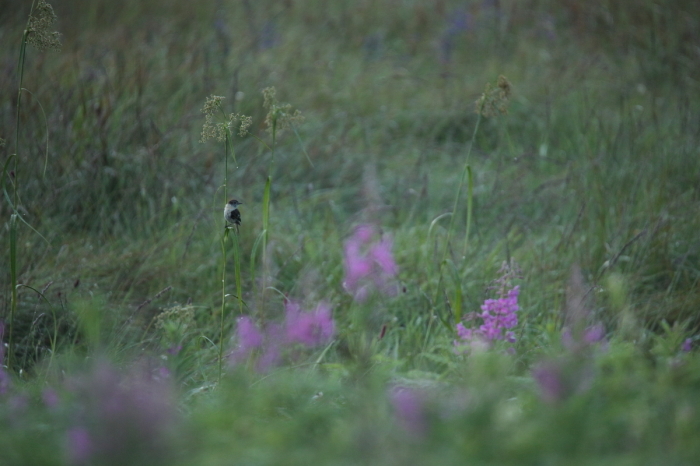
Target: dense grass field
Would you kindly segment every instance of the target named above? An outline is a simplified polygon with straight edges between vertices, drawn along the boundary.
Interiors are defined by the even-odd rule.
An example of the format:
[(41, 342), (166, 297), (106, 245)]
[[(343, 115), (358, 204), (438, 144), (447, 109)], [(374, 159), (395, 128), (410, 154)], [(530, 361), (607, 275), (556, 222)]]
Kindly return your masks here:
[[(7, 0), (0, 10), (0, 148), (2, 199), (0, 206), (0, 465), (425, 465), (694, 465), (700, 455), (700, 4), (694, 0), (378, 0), (55, 1)], [(222, 210), (230, 198), (241, 201), (241, 226), (226, 224)]]

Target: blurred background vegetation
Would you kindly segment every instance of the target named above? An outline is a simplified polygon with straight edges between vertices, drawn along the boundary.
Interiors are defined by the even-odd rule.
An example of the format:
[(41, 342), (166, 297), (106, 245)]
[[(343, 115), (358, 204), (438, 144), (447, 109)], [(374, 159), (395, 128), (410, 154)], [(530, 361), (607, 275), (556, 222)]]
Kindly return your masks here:
[[(700, 315), (700, 3), (695, 0), (345, 0), (55, 1), (53, 6), (62, 43), (60, 52), (27, 48), (22, 103), (17, 121), (18, 55), (31, 1), (5, 0), (0, 11), (0, 156), (4, 164), (18, 146), (19, 213), (40, 235), (20, 224), (17, 247), (19, 299), (13, 323), (14, 353), (9, 373), (28, 396), (2, 399), (0, 418), (8, 420), (1, 446), (11, 464), (64, 464), (57, 455), (70, 414), (84, 397), (98, 407), (106, 384), (117, 377), (106, 369), (82, 380), (85, 396), (70, 388), (59, 410), (27, 408), (27, 400), (47, 399), (41, 388), (58, 385), (81, 362), (101, 354), (125, 364), (148, 354), (160, 357), (178, 383), (178, 410), (188, 418), (187, 441), (163, 456), (113, 457), (117, 464), (171, 464), (172, 455), (189, 448), (191, 464), (229, 464), (232, 452), (243, 452), (241, 464), (429, 464), (462, 464), (465, 458), (481, 459), (484, 464), (558, 464), (572, 456), (587, 464), (690, 464), (697, 457), (698, 391), (696, 346)], [(259, 320), (276, 320), (287, 296), (311, 306), (323, 300), (331, 305), (338, 329), (337, 341), (311, 359), (326, 364), (319, 370), (283, 369), (269, 376), (234, 371), (214, 393), (221, 301), (224, 145), (201, 141), (204, 102), (209, 95), (223, 95), (225, 111), (253, 116), (250, 136), (233, 138), (236, 160), (230, 159), (228, 193), (243, 202), (240, 239), (244, 309)], [(369, 356), (352, 345), (352, 317), (359, 307), (343, 287), (343, 243), (362, 222), (375, 225), (393, 239), (400, 293), (370, 302), (374, 341)], [(454, 353), (454, 317), (480, 308), (504, 260), (519, 264), (520, 312), (514, 356), (495, 351), (463, 357)], [(428, 435), (418, 440), (386, 420), (399, 408), (387, 406), (387, 384), (417, 388)], [(565, 349), (559, 331), (577, 306), (605, 331), (603, 351)], [(302, 111), (306, 122), (278, 135), (273, 161), (261, 90), (275, 86), (278, 100)], [(0, 205), (0, 319), (10, 319), (10, 205), (5, 197)], [(441, 263), (452, 206), (470, 145), (474, 210), (467, 252), (461, 255), (466, 228), (466, 189), (462, 191), (446, 261)], [(474, 103), (503, 74), (513, 87), (508, 114), (482, 119), (472, 145), (477, 116)], [(116, 396), (133, 409), (105, 429), (108, 433), (142, 423), (143, 395), (116, 382)], [(269, 173), (272, 178), (269, 242), (264, 256), (257, 241), (263, 228), (264, 188)], [(537, 374), (551, 375), (562, 384), (553, 405), (532, 387), (548, 387)], [(240, 311), (232, 300), (225, 321), (225, 346)], [(235, 293), (232, 262), (226, 292)], [(0, 369), (0, 397), (5, 393), (5, 373)]]
[[(476, 119), (473, 102), (500, 73), (508, 77), (514, 89), (509, 115), (483, 121), (473, 150), (475, 222), (462, 282), (442, 286), (462, 288), (468, 307), (476, 308), (501, 261), (514, 257), (522, 267), (527, 288), (525, 307), (530, 323), (557, 322), (569, 266), (580, 263), (588, 283), (596, 287), (596, 309), (614, 329), (623, 309), (631, 310), (639, 327), (654, 330), (662, 319), (697, 328), (700, 299), (698, 223), (700, 8), (696, 1), (305, 1), (99, 2), (78, 0), (53, 4), (63, 44), (61, 52), (27, 50), (26, 67), (19, 148), (21, 209), (25, 219), (48, 239), (22, 229), (19, 244), (19, 282), (45, 291), (70, 336), (75, 328), (70, 316), (75, 303), (98, 297), (116, 327), (142, 330), (163, 307), (191, 302), (207, 314), (218, 306), (219, 223), (223, 169), (221, 145), (200, 143), (203, 101), (210, 94), (225, 96), (226, 110), (253, 116), (252, 134), (266, 140), (261, 89), (275, 85), (279, 100), (302, 110), (307, 122), (281, 136), (273, 172), (270, 284), (289, 294), (312, 292), (343, 304), (341, 243), (356, 222), (376, 221), (395, 237), (396, 253), (407, 292), (391, 312), (408, 321), (451, 303), (425, 299), (439, 278), (428, 229), (435, 218), (449, 211)], [(246, 262), (261, 227), (261, 201), (271, 153), (252, 137), (235, 139), (238, 166), (231, 169), (230, 193), (244, 201), (243, 255)], [(0, 14), (2, 53), (0, 116), (5, 158), (14, 151), (18, 47), (31, 2), (10, 0)], [(48, 305), (28, 289), (22, 289), (17, 329), (29, 353), (46, 344), (39, 315), (49, 315)], [(603, 280), (611, 271), (625, 291), (622, 300), (611, 301)], [(4, 284), (0, 304), (6, 317), (10, 292)], [(243, 276), (249, 300), (256, 284)], [(9, 268), (1, 267), (1, 282), (9, 283)], [(0, 213), (7, 220), (11, 210), (3, 202)]]

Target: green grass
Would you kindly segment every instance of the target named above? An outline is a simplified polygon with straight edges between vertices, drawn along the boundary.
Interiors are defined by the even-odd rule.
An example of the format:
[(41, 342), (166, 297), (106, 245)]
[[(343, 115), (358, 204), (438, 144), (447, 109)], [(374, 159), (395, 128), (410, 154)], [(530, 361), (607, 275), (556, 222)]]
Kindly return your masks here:
[[(62, 51), (26, 50), (20, 103), (18, 59), (31, 2), (14, 0), (1, 12), (0, 129), (4, 189), (0, 212), (0, 316), (4, 324), (4, 369), (0, 374), (3, 461), (12, 464), (578, 464), (691, 464), (698, 453), (698, 356), (680, 349), (687, 338), (695, 345), (700, 324), (700, 216), (700, 119), (697, 52), (700, 10), (694, 1), (660, 1), (344, 2), (55, 2)], [(309, 311), (324, 301), (332, 307), (336, 333), (329, 345), (286, 351), (272, 371), (256, 372), (263, 349), (219, 379), (221, 353), (235, 350), (236, 318), (247, 314), (267, 328), (282, 321), (287, 297)], [(480, 309), (504, 261), (519, 265), (520, 309), (513, 355), (503, 341), (484, 352), (454, 353), (455, 320)], [(359, 224), (374, 224), (392, 243), (399, 270), (394, 294), (374, 294), (361, 303), (344, 288), (344, 246)], [(252, 116), (251, 134), (222, 143), (201, 143), (204, 101), (211, 95), (224, 96), (224, 112)], [(560, 337), (582, 297), (586, 324), (603, 323), (607, 342), (569, 350)], [(478, 117), (474, 103), (501, 74), (514, 86), (506, 115)], [(306, 118), (303, 123), (269, 132), (262, 91), (269, 87)], [(239, 254), (221, 252), (223, 198), (242, 200)], [(92, 463), (70, 458), (77, 428), (86, 428), (94, 444)], [(129, 450), (103, 433), (142, 424), (147, 426), (137, 447)], [(123, 414), (109, 417), (102, 412), (104, 381), (113, 381)], [(544, 367), (561, 384), (556, 400), (548, 399), (536, 374)], [(415, 408), (414, 417), (401, 410), (401, 400)], [(57, 392), (57, 403), (46, 402), (48, 389)]]

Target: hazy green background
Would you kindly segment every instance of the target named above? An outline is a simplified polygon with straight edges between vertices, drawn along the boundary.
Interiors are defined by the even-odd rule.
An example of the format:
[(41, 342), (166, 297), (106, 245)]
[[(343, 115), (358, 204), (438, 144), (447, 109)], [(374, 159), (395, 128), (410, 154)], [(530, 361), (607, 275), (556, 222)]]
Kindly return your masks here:
[[(56, 1), (53, 5), (63, 44), (61, 52), (27, 50), (19, 141), (15, 141), (18, 53), (31, 1), (5, 0), (0, 10), (0, 128), (2, 163), (18, 148), (21, 214), (46, 240), (22, 225), (18, 231), (18, 282), (44, 292), (45, 300), (21, 287), (15, 323), (15, 382), (35, 394), (78, 362), (102, 352), (123, 363), (145, 353), (165, 358), (167, 348), (180, 344), (183, 352), (167, 362), (181, 390), (180, 408), (187, 415), (192, 464), (223, 464), (242, 451), (245, 464), (355, 464), (461, 463), (467, 458), (487, 464), (561, 464), (564, 458), (579, 458), (579, 464), (690, 464), (697, 457), (698, 405), (697, 356), (679, 356), (680, 344), (700, 327), (700, 3), (694, 0), (330, 1)], [(340, 333), (318, 372), (236, 375), (211, 397), (220, 327), (223, 143), (200, 143), (205, 98), (221, 94), (227, 111), (253, 116), (252, 137), (234, 138), (237, 164), (229, 163), (229, 193), (243, 202), (241, 236), (243, 296), (250, 314), (273, 321), (281, 312), (283, 294), (314, 305), (323, 299), (332, 305)], [(343, 242), (358, 223), (374, 223), (393, 238), (401, 293), (372, 302), (374, 324), (387, 327), (369, 356), (353, 352), (349, 316), (358, 309), (343, 287)], [(452, 349), (454, 313), (478, 311), (502, 262), (512, 259), (521, 267), (520, 321), (514, 357), (494, 352), (461, 359)], [(537, 398), (531, 365), (562, 352), (559, 335), (567, 298), (583, 294), (590, 323), (603, 322), (611, 349), (598, 354), (570, 354), (563, 363), (573, 396), (553, 407)], [(451, 211), (477, 118), (474, 101), (503, 74), (514, 86), (508, 114), (482, 120), (472, 148), (474, 215), (467, 255), (462, 255), (467, 199), (460, 201), (446, 264), (440, 264), (449, 220), (439, 216)], [(430, 434), (422, 443), (394, 428), (386, 401), (386, 382), (407, 379), (423, 387), (440, 380)], [(3, 451), (14, 451), (19, 464), (62, 464), (52, 452), (62, 442), (61, 415), (41, 412), (7, 433)], [(279, 136), (275, 157), (253, 135), (270, 144), (261, 90), (269, 86), (307, 118), (304, 124)], [(9, 203), (0, 202), (0, 314), (7, 322), (10, 308)], [(270, 239), (265, 265), (254, 245), (262, 229), (263, 193), (269, 169), (273, 179)], [(443, 414), (456, 391), (469, 407), (448, 419)], [(228, 336), (239, 308), (231, 300), (224, 326)], [(169, 315), (171, 328), (157, 327), (154, 316)], [(322, 391), (328, 404), (308, 404), (312, 394)], [(581, 279), (571, 279), (574, 265), (581, 266)], [(1, 415), (14, 420), (10, 402)], [(228, 292), (235, 292), (231, 263)], [(262, 277), (270, 290), (261, 298)]]

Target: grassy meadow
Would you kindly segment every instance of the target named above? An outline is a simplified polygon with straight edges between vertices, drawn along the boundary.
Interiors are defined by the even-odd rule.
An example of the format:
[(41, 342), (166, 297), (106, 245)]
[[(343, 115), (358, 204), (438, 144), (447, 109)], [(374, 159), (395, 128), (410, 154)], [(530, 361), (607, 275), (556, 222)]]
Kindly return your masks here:
[[(693, 465), (700, 454), (700, 6), (695, 0), (377, 0), (52, 1), (6, 0), (0, 11), (0, 149), (2, 197), (0, 204), (0, 465), (425, 465)], [(229, 198), (241, 201), (241, 226), (226, 224), (222, 212)]]

